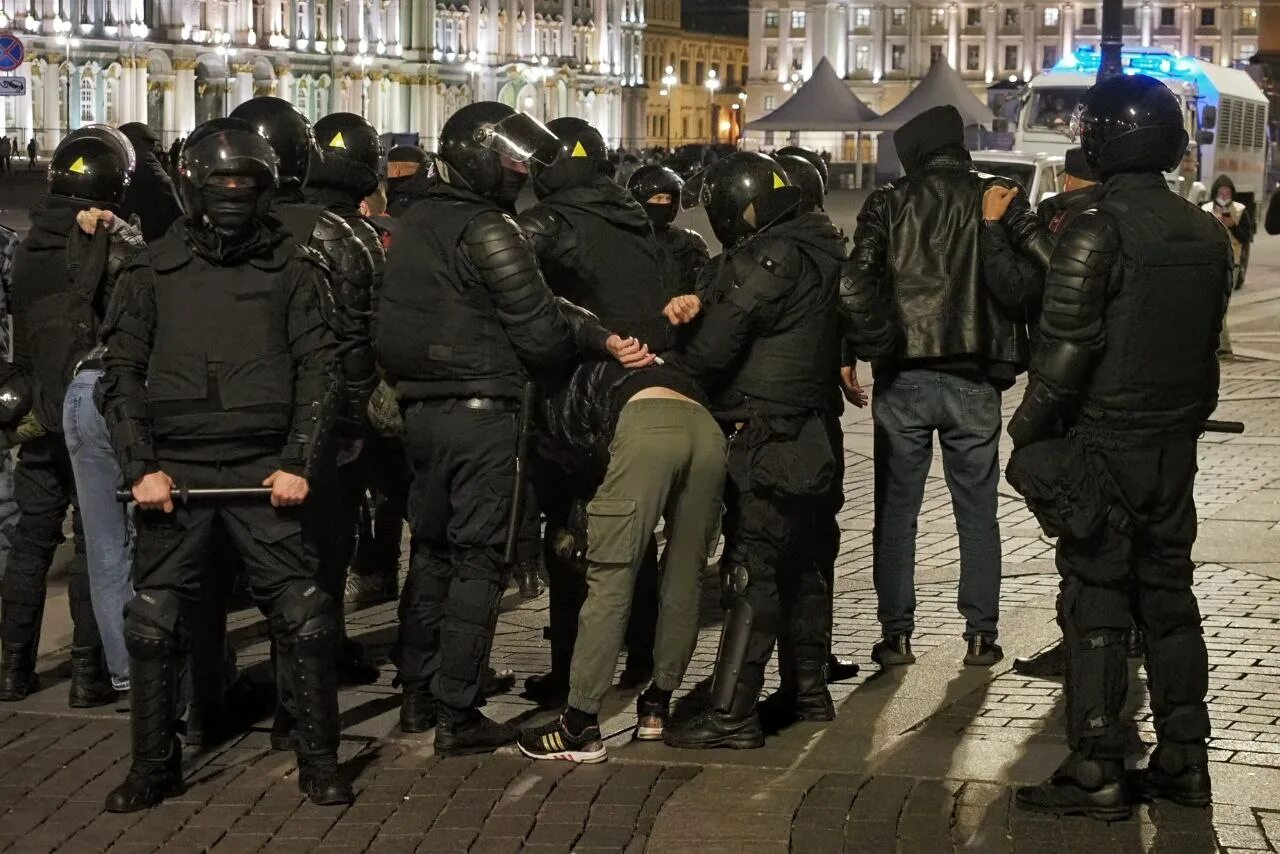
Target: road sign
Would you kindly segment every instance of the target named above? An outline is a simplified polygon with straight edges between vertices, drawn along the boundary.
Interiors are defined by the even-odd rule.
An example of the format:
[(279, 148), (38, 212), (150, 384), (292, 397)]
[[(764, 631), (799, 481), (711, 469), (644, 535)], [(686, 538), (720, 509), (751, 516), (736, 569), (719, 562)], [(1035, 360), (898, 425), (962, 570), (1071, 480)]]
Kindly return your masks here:
[(25, 54), (23, 43), (18, 37), (11, 34), (0, 34), (0, 71), (15, 71), (22, 65)]
[(22, 77), (0, 77), (0, 97), (7, 96), (22, 96), (26, 94), (26, 78)]

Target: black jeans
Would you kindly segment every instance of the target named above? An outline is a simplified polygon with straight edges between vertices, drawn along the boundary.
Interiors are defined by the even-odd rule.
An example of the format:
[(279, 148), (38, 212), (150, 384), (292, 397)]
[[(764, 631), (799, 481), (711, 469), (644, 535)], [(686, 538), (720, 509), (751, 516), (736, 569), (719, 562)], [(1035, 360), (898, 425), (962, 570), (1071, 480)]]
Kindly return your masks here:
[(1189, 439), (1124, 450), (1089, 448), (1089, 463), (1107, 470), (1136, 526), (1130, 533), (1108, 526), (1087, 540), (1059, 538), (1056, 563), (1062, 577), (1059, 610), (1067, 655), (1066, 686), (1068, 733), (1072, 748), (1093, 759), (1123, 759), (1125, 742), (1119, 719), (1127, 689), (1128, 672), (1123, 653), (1124, 636), (1134, 619), (1146, 634), (1149, 689), (1158, 739), (1175, 743), (1200, 743), (1209, 736), (1207, 653), (1201, 630), (1201, 617), (1192, 587), (1194, 565), (1190, 556), (1198, 528), (1193, 493), (1196, 468), (1196, 442)]
[(412, 540), (410, 568), (400, 604), (400, 634), (391, 655), (408, 690), (429, 689), (439, 702), (462, 710), (476, 704), (493, 637), (501, 595), (507, 584), (508, 568), (501, 562), (515, 479), (516, 411), (473, 410), (454, 400), (418, 402), (405, 411), (406, 448), (414, 476), (408, 503)]
[[(57, 548), (63, 541), (63, 524), (68, 510), (76, 502), (74, 479), (69, 456), (61, 433), (50, 433), (25, 443), (21, 448), (14, 474), (14, 495), (20, 514), (7, 569), (3, 579), (3, 615), (0, 619), (0, 635), (6, 645), (28, 644), (33, 658), (37, 647), (47, 591), (47, 576)], [(84, 541), (78, 509), (73, 518), (75, 549), (69, 580), (68, 592), (73, 628), (73, 646), (97, 649), (101, 645), (98, 627), (94, 616), (84, 549)]]

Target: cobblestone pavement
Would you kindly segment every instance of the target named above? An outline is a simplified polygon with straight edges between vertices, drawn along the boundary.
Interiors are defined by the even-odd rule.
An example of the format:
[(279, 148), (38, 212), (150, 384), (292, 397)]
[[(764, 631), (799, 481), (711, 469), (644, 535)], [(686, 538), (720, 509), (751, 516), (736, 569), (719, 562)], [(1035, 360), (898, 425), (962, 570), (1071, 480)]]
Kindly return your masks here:
[[(601, 715), (612, 760), (600, 767), (531, 762), (513, 754), (440, 761), (432, 755), (431, 735), (406, 737), (394, 730), (397, 698), (388, 665), (377, 685), (343, 691), (343, 759), (357, 783), (358, 803), (344, 810), (320, 809), (302, 802), (292, 756), (269, 751), (264, 719), (245, 735), (206, 753), (187, 755), (187, 794), (147, 813), (126, 817), (101, 813), (102, 798), (127, 770), (128, 720), (118, 709), (73, 712), (65, 707), (66, 682), (55, 673), (65, 654), (49, 649), (40, 661), (45, 689), (22, 704), (0, 706), (0, 851), (221, 851), (429, 852), (696, 851), (702, 852), (837, 851), (1248, 851), (1280, 848), (1280, 488), (1280, 363), (1240, 360), (1225, 365), (1221, 418), (1242, 418), (1250, 425), (1245, 436), (1209, 436), (1202, 444), (1197, 496), (1202, 518), (1197, 586), (1210, 654), (1210, 699), (1216, 806), (1205, 811), (1143, 806), (1130, 821), (1109, 824), (1026, 815), (1011, 807), (1012, 786), (1042, 779), (1065, 755), (1059, 684), (1017, 677), (1004, 664), (988, 671), (960, 667), (962, 622), (955, 609), (956, 539), (940, 470), (929, 482), (918, 543), (918, 665), (904, 672), (880, 674), (873, 668), (832, 690), (841, 710), (834, 724), (793, 726), (756, 751), (696, 753), (631, 742), (634, 692), (614, 692)], [(847, 501), (836, 593), (837, 651), (865, 663), (877, 632), (871, 574), (871, 438), (867, 412), (847, 415)], [(1010, 659), (1054, 643), (1052, 550), (1021, 503), (1008, 493), (1000, 504), (1004, 554), (1002, 642)], [(492, 662), (525, 677), (547, 667), (545, 597), (525, 603), (512, 591), (505, 600)], [(705, 624), (686, 685), (685, 709), (694, 707), (710, 676), (719, 629), (714, 591), (707, 587)], [(351, 613), (351, 632), (383, 660), (395, 630), (393, 605)], [(253, 612), (236, 612), (230, 623), (244, 666), (261, 673), (266, 657), (262, 620)], [(1131, 688), (1133, 766), (1140, 767), (1153, 738), (1141, 667), (1134, 666)], [(542, 720), (534, 705), (513, 693), (491, 699), (489, 713), (501, 719)]]

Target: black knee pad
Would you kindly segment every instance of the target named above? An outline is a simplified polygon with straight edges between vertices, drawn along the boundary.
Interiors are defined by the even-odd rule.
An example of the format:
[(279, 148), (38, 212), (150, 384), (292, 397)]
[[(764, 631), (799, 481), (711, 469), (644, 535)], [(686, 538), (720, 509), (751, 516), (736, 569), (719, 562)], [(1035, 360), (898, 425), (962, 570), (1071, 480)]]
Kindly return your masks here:
[(166, 591), (145, 590), (137, 592), (133, 600), (126, 607), (124, 624), (126, 645), (131, 656), (140, 660), (158, 660), (172, 655), (178, 647), (178, 631), (181, 614), (181, 601), (176, 594)]
[(290, 583), (276, 599), (272, 606), (271, 623), (278, 638), (289, 638), (322, 632), (335, 624), (335, 606), (329, 595), (322, 590), (315, 581), (296, 581)]

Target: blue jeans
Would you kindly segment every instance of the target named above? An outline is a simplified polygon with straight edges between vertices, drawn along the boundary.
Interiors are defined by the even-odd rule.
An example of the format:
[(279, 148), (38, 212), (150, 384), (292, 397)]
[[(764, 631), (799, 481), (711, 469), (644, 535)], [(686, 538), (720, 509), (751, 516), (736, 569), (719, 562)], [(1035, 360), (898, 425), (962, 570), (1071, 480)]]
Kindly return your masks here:
[(875, 383), (873, 400), (875, 485), (874, 578), (878, 599), (878, 614), (885, 636), (913, 633), (916, 598), (914, 580), (917, 521), (931, 464), (933, 434), (937, 431), (942, 451), (944, 473), (951, 495), (960, 549), (960, 578), (957, 605), (966, 622), (965, 638), (981, 633), (994, 638), (997, 632), (1001, 575), (1001, 545), (997, 515), (997, 490), (1000, 478), (998, 447), (1001, 427), (1000, 392), (990, 384), (933, 369), (910, 368)]
[(108, 667), (114, 684), (121, 688), (129, 681), (129, 657), (124, 638), (124, 608), (133, 596), (131, 573), (133, 550), (126, 505), (115, 498), (122, 477), (105, 422), (94, 401), (94, 394), (101, 370), (83, 370), (73, 379), (64, 402), (63, 427), (75, 479), (85, 537), (85, 546), (93, 610), (98, 623)]

